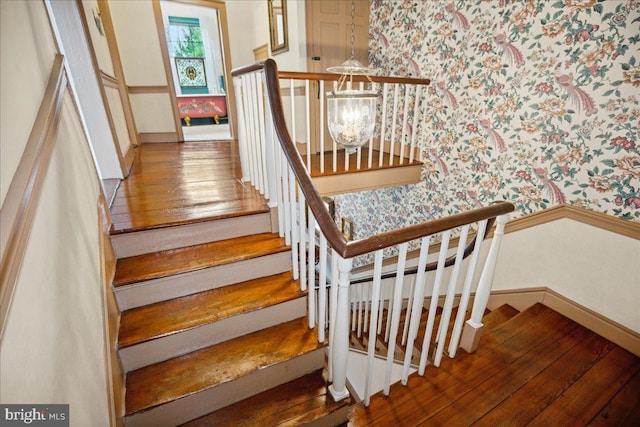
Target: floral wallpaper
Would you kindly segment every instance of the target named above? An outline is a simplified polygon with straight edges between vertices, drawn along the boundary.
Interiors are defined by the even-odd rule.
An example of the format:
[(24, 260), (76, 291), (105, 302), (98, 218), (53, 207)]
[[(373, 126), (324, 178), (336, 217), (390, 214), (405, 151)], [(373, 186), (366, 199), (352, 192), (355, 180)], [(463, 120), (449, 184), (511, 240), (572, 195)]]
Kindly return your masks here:
[(370, 65), (380, 74), (427, 77), (432, 80), (427, 100), (429, 113), (422, 124), (424, 134), (420, 146), (423, 164), (423, 180), (415, 185), (335, 196), (337, 212), (354, 219), (356, 238), (485, 205), (495, 200), (508, 200), (516, 204), (517, 217), (565, 202), (632, 221), (640, 221), (640, 4), (640, 0), (405, 0), (371, 0), (369, 53)]

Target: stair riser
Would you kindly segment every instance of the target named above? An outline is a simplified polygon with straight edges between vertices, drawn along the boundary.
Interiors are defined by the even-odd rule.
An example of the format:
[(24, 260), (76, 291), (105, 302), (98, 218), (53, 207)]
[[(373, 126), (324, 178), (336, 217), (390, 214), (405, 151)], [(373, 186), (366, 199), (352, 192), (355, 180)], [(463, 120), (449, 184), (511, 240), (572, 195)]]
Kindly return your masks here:
[(130, 285), (115, 288), (116, 300), (121, 311), (200, 292), (250, 280), (265, 276), (277, 274), (290, 270), (291, 266), (291, 253), (288, 251), (196, 271), (137, 283)]
[(257, 214), (205, 222), (119, 234), (111, 236), (112, 243), (118, 259), (148, 253), (217, 241), (255, 234), (271, 232), (271, 217), (269, 213)]
[(185, 397), (149, 410), (125, 417), (124, 424), (128, 427), (144, 427), (148, 426), (167, 427), (178, 425), (239, 401), (312, 372), (324, 366), (325, 354), (324, 347), (281, 363), (260, 369), (237, 379)]
[(306, 316), (306, 296), (297, 299), (254, 311), (223, 319), (210, 324), (126, 348), (120, 349), (119, 353), (123, 368), (127, 372), (155, 363), (244, 335), (302, 317)]

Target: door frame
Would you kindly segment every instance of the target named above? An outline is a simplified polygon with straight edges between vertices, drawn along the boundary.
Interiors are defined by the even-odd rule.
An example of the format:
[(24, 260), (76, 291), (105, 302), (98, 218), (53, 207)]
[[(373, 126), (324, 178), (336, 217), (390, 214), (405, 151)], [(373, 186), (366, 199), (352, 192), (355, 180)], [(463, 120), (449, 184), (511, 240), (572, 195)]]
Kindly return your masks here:
[[(224, 0), (163, 0), (190, 5), (212, 8), (217, 10), (220, 30), (222, 50), (223, 69), (225, 80), (225, 87), (227, 106), (227, 115), (232, 140), (237, 137), (237, 125), (235, 117), (235, 96), (233, 83), (231, 73), (231, 57), (229, 47), (229, 38), (227, 21), (226, 8)], [(162, 16), (160, 0), (153, 0), (154, 13), (156, 21), (163, 59), (165, 66), (165, 73), (169, 87), (177, 133), (180, 141), (184, 142), (184, 136), (178, 108), (176, 90), (171, 69), (170, 58), (166, 41), (164, 22)]]

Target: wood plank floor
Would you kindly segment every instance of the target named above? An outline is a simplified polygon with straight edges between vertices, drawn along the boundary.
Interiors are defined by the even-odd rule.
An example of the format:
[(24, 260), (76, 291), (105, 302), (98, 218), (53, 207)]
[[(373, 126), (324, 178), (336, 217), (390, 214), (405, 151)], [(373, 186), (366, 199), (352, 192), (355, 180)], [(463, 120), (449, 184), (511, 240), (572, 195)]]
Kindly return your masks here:
[(484, 335), (479, 349), (473, 356), (461, 350), (454, 360), (445, 359), (440, 368), (428, 367), (424, 377), (411, 376), (406, 387), (398, 383), (392, 386), (389, 398), (377, 393), (373, 398), (368, 409), (360, 405), (353, 407), (348, 426), (525, 426), (582, 426), (587, 425), (640, 426), (640, 359), (558, 313), (541, 305), (536, 305)]
[(178, 144), (144, 144), (137, 148), (135, 160), (129, 177), (123, 180), (116, 192), (111, 209), (113, 221), (113, 234), (136, 230), (141, 230), (171, 225), (202, 221), (212, 218), (221, 218), (268, 211), (266, 201), (252, 186), (243, 184), (240, 180), (241, 172), (237, 143), (232, 141), (216, 141)]

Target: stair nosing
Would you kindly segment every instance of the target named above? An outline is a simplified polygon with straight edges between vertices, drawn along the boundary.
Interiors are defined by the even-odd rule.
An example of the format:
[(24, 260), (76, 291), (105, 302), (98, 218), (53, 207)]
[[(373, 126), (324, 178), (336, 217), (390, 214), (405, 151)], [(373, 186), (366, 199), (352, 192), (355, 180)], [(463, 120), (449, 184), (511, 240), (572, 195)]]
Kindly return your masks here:
[[(119, 259), (116, 264), (116, 273), (113, 280), (113, 287), (117, 288), (156, 279), (174, 276), (182, 274), (235, 263), (236, 262), (248, 260), (290, 251), (290, 247), (285, 244), (284, 238), (279, 237), (278, 233), (259, 233), (253, 235), (236, 237), (213, 242), (205, 243), (138, 255)], [(128, 278), (118, 278), (118, 266), (130, 261), (125, 260), (149, 258), (155, 255), (157, 257), (163, 255), (169, 257), (170, 252), (194, 250), (195, 252), (199, 248), (219, 246), (234, 240), (240, 241), (244, 239), (254, 238), (257, 236), (271, 236), (266, 241), (270, 240), (274, 241), (278, 240), (281, 244), (277, 247), (271, 248), (268, 250), (260, 250), (234, 258), (229, 258), (213, 260), (205, 264), (201, 264), (196, 266), (186, 266), (172, 270), (168, 270), (156, 271), (140, 277)]]
[[(243, 336), (180, 356), (132, 371), (127, 376), (126, 385), (127, 395), (125, 396), (126, 404), (125, 416), (128, 417), (160, 407), (166, 404), (233, 381), (238, 378), (248, 376), (255, 372), (283, 363), (294, 358), (300, 357), (326, 347), (326, 343), (319, 343), (317, 339), (317, 333), (315, 329), (308, 329), (307, 319), (303, 317)], [(163, 401), (151, 402), (133, 410), (128, 409), (129, 403), (127, 397), (133, 388), (130, 382), (136, 380), (136, 374), (145, 371), (161, 370), (165, 373), (164, 366), (178, 359), (184, 359), (182, 364), (194, 365), (187, 358), (198, 353), (215, 352), (215, 349), (228, 346), (233, 342), (237, 344), (245, 340), (251, 341), (256, 336), (263, 334), (269, 334), (269, 332), (279, 328), (286, 328), (295, 323), (299, 324), (296, 328), (304, 328), (304, 335), (309, 334), (304, 348), (297, 348), (295, 354), (276, 354), (272, 360), (263, 360), (242, 372), (236, 372), (232, 375), (225, 374), (224, 377), (214, 382), (212, 381), (195, 389), (167, 398)], [(258, 353), (265, 353), (262, 347)], [(206, 363), (197, 359), (196, 362)], [(256, 346), (249, 346), (252, 350)]]
[[(208, 318), (204, 321), (192, 324), (191, 326), (179, 328), (159, 334), (157, 334), (123, 344), (120, 341), (120, 334), (122, 330), (122, 326), (126, 321), (125, 316), (126, 312), (143, 311), (146, 307), (166, 305), (173, 301), (188, 298), (193, 298), (199, 295), (209, 294), (209, 296), (213, 296), (222, 289), (228, 287), (247, 286), (258, 281), (262, 278), (247, 281), (205, 291), (200, 292), (193, 294), (155, 303), (145, 306), (129, 309), (122, 313), (121, 318), (121, 324), (118, 337), (118, 349), (130, 348), (140, 344), (146, 343), (191, 330), (229, 318), (257, 311), (269, 307), (274, 306), (306, 296), (308, 292), (300, 290), (297, 280), (293, 279), (291, 272), (285, 272), (265, 277), (274, 279), (278, 276), (283, 276), (283, 283), (287, 282), (288, 284), (295, 283), (297, 291), (275, 301), (271, 301), (267, 304), (252, 304), (237, 312), (233, 312), (224, 316), (214, 318)], [(175, 311), (170, 315), (175, 315)]]
[(254, 215), (267, 214), (270, 212), (269, 208), (266, 204), (264, 208), (250, 210), (239, 212), (233, 212), (198, 218), (192, 218), (165, 222), (154, 224), (133, 227), (122, 229), (116, 229), (114, 224), (112, 224), (109, 233), (112, 237), (150, 230), (165, 229), (174, 227), (178, 227), (186, 225), (208, 222), (213, 222), (217, 220), (237, 218)]

